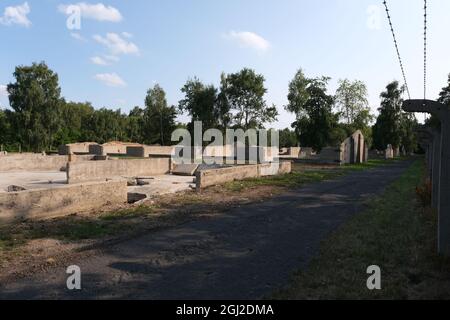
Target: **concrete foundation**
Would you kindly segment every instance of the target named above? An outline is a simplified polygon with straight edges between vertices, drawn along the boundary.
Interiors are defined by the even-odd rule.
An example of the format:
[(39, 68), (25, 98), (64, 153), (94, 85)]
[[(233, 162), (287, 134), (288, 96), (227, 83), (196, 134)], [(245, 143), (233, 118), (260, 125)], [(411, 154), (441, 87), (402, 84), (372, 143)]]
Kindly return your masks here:
[(89, 183), (66, 186), (50, 189), (39, 189), (7, 193), (0, 193), (0, 225), (12, 223), (25, 220), (38, 220), (64, 216), (103, 208), (107, 206), (123, 204), (127, 202), (127, 185), (125, 179), (116, 181)]
[(264, 176), (270, 176), (290, 173), (292, 169), (290, 161), (283, 161), (278, 164), (277, 163), (269, 164), (233, 166), (232, 167), (204, 170), (198, 171), (196, 175), (196, 188), (198, 192), (207, 187), (218, 185), (237, 180), (242, 180)]
[(110, 179), (121, 177), (151, 176), (156, 175), (162, 175), (170, 173), (171, 165), (171, 160), (167, 158), (150, 158), (148, 159), (144, 159), (128, 160), (124, 159), (103, 161), (97, 161), (85, 163), (69, 163), (67, 170), (67, 179), (69, 184), (78, 183), (88, 181), (94, 181)]

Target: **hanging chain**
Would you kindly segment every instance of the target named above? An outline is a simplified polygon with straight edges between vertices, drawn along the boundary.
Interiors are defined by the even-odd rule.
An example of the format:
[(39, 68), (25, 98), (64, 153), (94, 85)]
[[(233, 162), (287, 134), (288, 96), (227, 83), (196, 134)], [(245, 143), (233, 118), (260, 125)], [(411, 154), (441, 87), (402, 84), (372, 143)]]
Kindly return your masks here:
[(400, 52), (397, 40), (394, 30), (391, 18), (386, 0), (384, 0), (383, 3), (385, 7), (387, 15), (394, 42), (395, 47), (397, 54), (400, 66), (404, 81), (405, 86), (409, 100), (410, 98), (411, 100), (409, 88), (407, 82), (405, 71), (400, 53)]
[(424, 100), (426, 100), (427, 94), (427, 0), (424, 0)]

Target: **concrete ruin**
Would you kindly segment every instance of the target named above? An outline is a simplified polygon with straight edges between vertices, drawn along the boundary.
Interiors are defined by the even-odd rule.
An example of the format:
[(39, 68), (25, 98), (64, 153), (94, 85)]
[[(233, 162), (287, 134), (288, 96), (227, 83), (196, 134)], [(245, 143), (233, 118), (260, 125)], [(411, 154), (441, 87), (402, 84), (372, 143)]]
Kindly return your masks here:
[(113, 207), (162, 195), (190, 190), (201, 190), (209, 185), (223, 183), (230, 180), (260, 177), (291, 172), (290, 162), (278, 163), (278, 148), (245, 147), (245, 156), (255, 153), (258, 159), (255, 164), (237, 165), (234, 152), (238, 150), (230, 146), (204, 149), (205, 154), (222, 157), (232, 163), (217, 165), (175, 165), (172, 158), (177, 147), (146, 146), (137, 144), (114, 142), (102, 145), (88, 142), (67, 145), (60, 148), (61, 155), (29, 154), (3, 154), (0, 158), (0, 224), (12, 223), (26, 219), (44, 219), (58, 217), (88, 211), (102, 209), (109, 206)]
[(262, 164), (250, 165), (234, 166), (212, 169), (201, 170), (196, 173), (196, 188), (198, 192), (205, 188), (222, 184), (229, 182), (261, 177), (279, 175), (291, 173), (292, 167), (291, 168), (292, 163), (289, 161), (283, 161), (279, 163)]
[(365, 141), (363, 133), (359, 130), (358, 130), (336, 147), (326, 147), (316, 154), (311, 148), (300, 148), (299, 153), (299, 162), (323, 164), (332, 164), (336, 165), (353, 164), (358, 164), (367, 162), (369, 158), (369, 152), (368, 147)]
[(81, 143), (76, 143), (63, 145), (59, 147), (59, 155), (72, 155), (70, 154), (80, 155), (95, 154), (94, 152), (93, 154), (94, 148), (94, 146), (98, 146), (98, 144), (94, 142), (85, 142)]
[(389, 144), (386, 149), (385, 152), (385, 158), (386, 160), (393, 159), (395, 157), (394, 154), (394, 148)]
[(441, 126), (440, 132), (429, 132), (427, 141), (421, 140), (428, 144), (427, 151), (427, 163), (428, 167), (431, 172), (432, 186), (432, 204), (437, 208), (438, 214), (438, 252), (446, 256), (450, 256), (450, 107), (431, 100), (406, 100), (403, 105), (403, 110), (407, 112), (414, 112), (429, 113), (434, 115), (440, 120)]

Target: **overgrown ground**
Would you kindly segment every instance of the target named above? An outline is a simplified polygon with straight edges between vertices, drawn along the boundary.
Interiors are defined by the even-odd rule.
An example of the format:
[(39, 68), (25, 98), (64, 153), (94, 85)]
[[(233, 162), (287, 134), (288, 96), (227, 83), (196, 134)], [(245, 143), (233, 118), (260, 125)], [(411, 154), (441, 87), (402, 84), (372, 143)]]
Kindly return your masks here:
[[(424, 180), (424, 161), (417, 160), (400, 179), (387, 188), (382, 196), (370, 201), (368, 209), (355, 217), (324, 241), (319, 256), (314, 260), (306, 271), (295, 274), (289, 287), (274, 294), (274, 298), (281, 299), (450, 299), (450, 260), (439, 257), (436, 253), (437, 218), (434, 212), (417, 201), (416, 186), (420, 186)], [(378, 265), (382, 273), (382, 290), (368, 291), (366, 284), (369, 274), (366, 274), (367, 266)]]
[(294, 165), (293, 173), (281, 176), (232, 182), (225, 185), (209, 188), (200, 194), (189, 192), (173, 195), (164, 196), (156, 201), (150, 201), (140, 206), (125, 207), (119, 210), (76, 215), (44, 221), (34, 222), (29, 221), (11, 226), (0, 228), (0, 275), (7, 269), (17, 268), (17, 264), (27, 264), (46, 261), (49, 256), (57, 255), (64, 251), (71, 251), (100, 242), (129, 237), (150, 231), (177, 225), (200, 218), (204, 219), (219, 213), (225, 212), (232, 207), (264, 200), (289, 189), (300, 187), (304, 184), (337, 178), (355, 170), (366, 170), (381, 165), (387, 165), (393, 161), (372, 160), (368, 163), (361, 165), (351, 165), (342, 167)]

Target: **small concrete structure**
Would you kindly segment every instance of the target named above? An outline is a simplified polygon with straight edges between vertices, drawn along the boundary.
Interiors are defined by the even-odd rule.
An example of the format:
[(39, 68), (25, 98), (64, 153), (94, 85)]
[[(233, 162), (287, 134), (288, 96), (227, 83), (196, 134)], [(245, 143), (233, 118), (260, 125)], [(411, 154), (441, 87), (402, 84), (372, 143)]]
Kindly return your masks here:
[(145, 158), (152, 157), (172, 157), (175, 153), (175, 146), (158, 146), (136, 145), (129, 145), (126, 149), (127, 156), (132, 157), (141, 157)]
[(79, 184), (49, 189), (38, 189), (16, 192), (0, 193), (0, 225), (8, 224), (25, 220), (38, 220), (65, 216), (98, 209), (102, 209), (106, 206), (119, 205), (127, 203), (127, 187), (125, 179), (116, 181), (100, 182)]
[(394, 150), (392, 146), (392, 145), (389, 144), (386, 149), (385, 152), (385, 158), (386, 160), (393, 159), (394, 157)]
[(90, 152), (88, 153), (101, 156), (126, 156), (127, 154), (127, 148), (133, 146), (138, 147), (142, 144), (116, 141), (111, 141), (113, 142), (109, 142), (102, 145), (91, 145), (90, 148)]
[(336, 147), (325, 147), (318, 153), (313, 153), (311, 148), (302, 148), (300, 158), (302, 162), (322, 164), (333, 164), (337, 165), (350, 164), (357, 164), (367, 162), (369, 157), (368, 150), (363, 134), (360, 130), (358, 130)]
[(433, 147), (433, 154), (439, 155), (439, 159), (435, 161), (431, 161), (432, 165), (435, 169), (435, 174), (431, 175), (434, 180), (438, 179), (438, 182), (434, 181), (438, 186), (433, 192), (433, 197), (437, 196), (438, 222), (438, 249), (439, 253), (450, 256), (450, 107), (431, 100), (406, 100), (403, 105), (403, 109), (407, 112), (421, 112), (430, 113), (436, 116), (441, 121), (441, 131), (439, 135), (434, 135), (433, 138), (440, 147), (439, 149)]
[(283, 148), (281, 149), (279, 154), (280, 156), (280, 158), (291, 158), (296, 159), (300, 158), (302, 149), (299, 147), (291, 147), (289, 148)]
[(82, 155), (91, 154), (91, 147), (94, 146), (98, 146), (98, 144), (94, 142), (83, 142), (81, 143), (75, 143), (63, 145), (59, 147), (59, 155), (69, 155), (73, 154), (78, 155)]
[(364, 155), (366, 150), (366, 146), (364, 137), (363, 133), (359, 130), (356, 131), (342, 143), (340, 147), (341, 151), (341, 159), (340, 157), (341, 164), (357, 164), (364, 163), (365, 159)]

